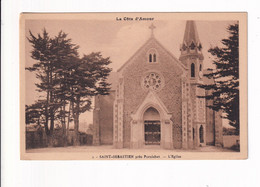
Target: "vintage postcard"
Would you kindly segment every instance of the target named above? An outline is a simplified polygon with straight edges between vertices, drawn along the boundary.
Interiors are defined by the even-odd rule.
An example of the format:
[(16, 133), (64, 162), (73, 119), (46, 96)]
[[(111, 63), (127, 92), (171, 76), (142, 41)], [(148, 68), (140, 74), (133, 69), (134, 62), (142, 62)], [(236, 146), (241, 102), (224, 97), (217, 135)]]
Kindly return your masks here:
[(79, 13), (54, 14), (46, 13), (22, 13), (20, 19), (20, 136), (21, 144), (20, 151), (22, 160), (168, 160), (191, 159), (248, 159), (247, 103), (247, 13)]

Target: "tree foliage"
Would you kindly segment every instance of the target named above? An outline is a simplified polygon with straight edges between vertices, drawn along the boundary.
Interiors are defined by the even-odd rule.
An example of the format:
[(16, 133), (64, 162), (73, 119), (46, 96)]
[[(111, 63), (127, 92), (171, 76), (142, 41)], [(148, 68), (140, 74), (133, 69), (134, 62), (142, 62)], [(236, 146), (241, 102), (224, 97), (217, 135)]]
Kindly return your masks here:
[(72, 112), (74, 120), (74, 126), (76, 141), (75, 139), (75, 144), (79, 144), (78, 137), (79, 119), (79, 115), (84, 112), (91, 109), (92, 97), (99, 94), (102, 95), (107, 95), (110, 89), (110, 85), (106, 81), (108, 76), (111, 71), (111, 69), (107, 67), (111, 62), (109, 58), (103, 58), (100, 52), (95, 53), (91, 53), (88, 55), (84, 55), (80, 60), (75, 63), (73, 70), (69, 76), (70, 80), (69, 84), (70, 88), (69, 96), (72, 108)]
[(43, 124), (42, 123), (43, 110), (42, 112), (43, 103), (39, 101), (29, 106), (27, 105), (25, 106), (26, 118), (26, 124), (34, 123), (39, 125)]
[(30, 106), (26, 106), (26, 122), (29, 123), (35, 122), (38, 116), (43, 116), (46, 135), (52, 136), (54, 127), (54, 122), (58, 121), (62, 124), (64, 137), (63, 137), (65, 141), (69, 127), (69, 123), (73, 120), (76, 140), (74, 142), (78, 144), (79, 115), (84, 112), (91, 109), (92, 96), (94, 96), (98, 94), (105, 95), (109, 93), (110, 86), (106, 81), (107, 77), (111, 71), (111, 69), (107, 67), (111, 62), (109, 58), (103, 58), (100, 52), (95, 53), (91, 53), (80, 58), (78, 52), (79, 46), (72, 43), (71, 39), (67, 39), (67, 34), (61, 31), (54, 37), (50, 37), (46, 30), (44, 29), (42, 34), (34, 35), (30, 32), (28, 39), (32, 46), (31, 56), (36, 62), (30, 67), (25, 68), (35, 74), (40, 83), (36, 83), (37, 91), (43, 93), (44, 99), (40, 99)]
[(210, 94), (204, 97), (213, 101), (213, 104), (208, 107), (216, 111), (222, 110), (224, 114), (223, 118), (227, 118), (229, 120), (229, 124), (234, 127), (239, 131), (239, 29), (238, 24), (228, 26), (229, 37), (222, 40), (223, 47), (217, 47), (211, 48), (207, 51), (215, 57), (212, 63), (215, 65), (215, 69), (208, 69), (209, 73), (203, 75), (210, 79), (214, 78), (214, 83), (206, 85), (199, 85), (206, 90), (211, 90)]

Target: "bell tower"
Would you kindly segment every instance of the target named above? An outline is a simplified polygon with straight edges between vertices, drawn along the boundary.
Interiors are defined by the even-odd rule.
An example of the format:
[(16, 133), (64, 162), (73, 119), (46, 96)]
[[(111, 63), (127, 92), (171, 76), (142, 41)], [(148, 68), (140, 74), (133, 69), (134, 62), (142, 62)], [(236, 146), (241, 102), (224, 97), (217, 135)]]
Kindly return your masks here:
[(186, 25), (183, 42), (180, 47), (181, 54), (179, 59), (189, 70), (189, 77), (192, 82), (197, 82), (197, 81), (202, 79), (203, 61), (204, 58), (202, 52), (202, 46), (200, 41), (199, 38), (196, 26), (195, 21), (191, 20), (186, 21)]
[(197, 96), (204, 96), (206, 91), (198, 87), (198, 83), (202, 83), (203, 75), (202, 71), (203, 69), (203, 62), (202, 45), (199, 38), (196, 26), (195, 21), (191, 20), (186, 21), (186, 26), (184, 34), (183, 42), (180, 47), (181, 54), (179, 59), (187, 68), (187, 72), (182, 81), (182, 106), (182, 137), (183, 148), (188, 148), (190, 149), (206, 145), (206, 106), (204, 98), (200, 98)]

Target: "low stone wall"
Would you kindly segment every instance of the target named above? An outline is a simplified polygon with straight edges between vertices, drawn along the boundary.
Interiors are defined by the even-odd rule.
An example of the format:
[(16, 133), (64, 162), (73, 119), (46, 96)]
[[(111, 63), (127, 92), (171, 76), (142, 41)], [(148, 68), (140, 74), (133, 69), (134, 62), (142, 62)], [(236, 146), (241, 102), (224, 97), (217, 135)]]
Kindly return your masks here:
[[(44, 131), (44, 130), (39, 129), (38, 131), (27, 131), (26, 134), (26, 149), (39, 148), (47, 147), (48, 146), (47, 141), (47, 137)], [(55, 129), (53, 133), (53, 147), (62, 147), (64, 146), (63, 139), (63, 133), (62, 129)], [(79, 135), (80, 145), (92, 145), (93, 141), (93, 135), (88, 134), (80, 132), (79, 131)], [(73, 141), (75, 134), (74, 136), (74, 131), (69, 131), (69, 133), (67, 145), (69, 146), (73, 146)]]
[(27, 131), (26, 134), (26, 149), (34, 148), (38, 148), (47, 147), (47, 141), (46, 137), (45, 132), (41, 131)]
[(232, 147), (240, 144), (240, 139), (238, 135), (230, 135), (228, 136), (223, 136), (223, 146), (226, 148), (230, 148)]

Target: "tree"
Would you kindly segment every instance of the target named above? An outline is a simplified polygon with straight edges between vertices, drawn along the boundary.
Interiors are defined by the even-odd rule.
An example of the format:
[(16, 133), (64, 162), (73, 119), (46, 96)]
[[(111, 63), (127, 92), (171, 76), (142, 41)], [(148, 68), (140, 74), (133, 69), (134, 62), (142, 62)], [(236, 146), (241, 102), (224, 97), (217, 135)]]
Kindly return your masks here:
[[(80, 58), (78, 54), (78, 50), (79, 46), (71, 43), (71, 39), (67, 39), (67, 34), (61, 31), (57, 36), (50, 38), (45, 28), (42, 35), (39, 34), (35, 37), (30, 31), (30, 36), (28, 40), (32, 45), (31, 57), (37, 62), (31, 67), (25, 68), (28, 70), (36, 73), (36, 77), (40, 82), (35, 84), (39, 92), (43, 93), (44, 99), (37, 101), (34, 105), (36, 106), (31, 106), (34, 110), (28, 110), (26, 114), (28, 119), (33, 120), (38, 117), (34, 115), (42, 114), (45, 120), (44, 122), (45, 130), (48, 139), (49, 146), (52, 146), (53, 133), (54, 125), (54, 121), (58, 120), (62, 123), (64, 145), (66, 145), (69, 126), (69, 124), (73, 119), (75, 136), (74, 144), (79, 145), (78, 131), (79, 125), (79, 117), (81, 113), (91, 109), (92, 97), (99, 94), (106, 95), (109, 93), (110, 85), (106, 81), (108, 76), (112, 69), (107, 67), (111, 62), (109, 58), (102, 57), (101, 52), (91, 53)], [(37, 105), (37, 109), (39, 113), (35, 113), (35, 108)]]
[[(70, 82), (68, 81), (71, 77), (71, 75), (74, 70), (75, 64), (77, 64), (79, 60), (78, 50), (79, 46), (71, 43), (71, 39), (67, 39), (67, 34), (61, 31), (60, 30), (59, 34), (52, 39), (52, 42), (55, 47), (54, 49), (55, 59), (54, 64), (55, 62), (55, 71), (54, 69), (55, 77), (53, 91), (53, 95), (55, 99), (55, 103), (58, 107), (55, 119), (59, 120), (62, 126), (62, 131), (63, 145), (66, 146), (67, 144), (67, 139), (69, 128), (69, 124), (72, 120), (70, 116), (70, 107), (66, 107), (69, 102), (70, 94)], [(66, 124), (66, 117), (68, 118), (67, 127)]]
[(110, 86), (106, 81), (108, 76), (112, 69), (107, 67), (111, 62), (109, 58), (103, 58), (100, 52), (93, 53), (89, 54), (90, 55), (85, 55), (74, 65), (73, 70), (69, 77), (70, 77), (70, 101), (72, 109), (73, 118), (74, 124), (74, 138), (75, 136), (74, 144), (79, 145), (78, 131), (79, 125), (79, 118), (80, 114), (86, 111), (91, 109), (92, 97), (99, 94), (101, 95), (105, 95), (109, 94)]
[(40, 102), (37, 102), (29, 106), (27, 105), (25, 106), (26, 118), (26, 124), (35, 123), (39, 125), (42, 123), (42, 119), (43, 113), (42, 109), (43, 103), (39, 101)]
[(208, 69), (209, 73), (203, 75), (210, 79), (214, 78), (214, 83), (206, 85), (200, 85), (199, 87), (203, 88), (206, 90), (211, 90), (211, 94), (204, 97), (199, 96), (213, 101), (213, 105), (207, 106), (215, 111), (221, 110), (225, 114), (221, 117), (228, 119), (231, 126), (235, 127), (237, 132), (239, 133), (239, 29), (238, 24), (228, 26), (229, 37), (222, 40), (223, 47), (217, 47), (211, 48), (207, 51), (215, 57), (212, 63), (215, 65), (215, 69)]
[[(42, 113), (44, 113), (45, 119), (45, 131), (48, 138), (48, 143), (51, 147), (52, 143), (52, 138), (56, 113), (57, 113), (59, 108), (63, 106), (64, 102), (59, 96), (58, 98), (56, 90), (60, 85), (60, 79), (59, 72), (62, 71), (63, 64), (78, 57), (78, 46), (71, 43), (71, 39), (67, 39), (67, 34), (61, 31), (59, 33), (55, 38), (50, 38), (46, 30), (44, 29), (42, 34), (35, 36), (30, 32), (30, 37), (27, 38), (32, 45), (33, 49), (31, 52), (31, 57), (36, 61), (32, 67), (25, 68), (28, 70), (36, 73), (36, 77), (40, 83), (36, 83), (37, 91), (43, 93), (45, 99), (41, 101), (42, 107)], [(50, 120), (50, 126), (48, 125)]]

